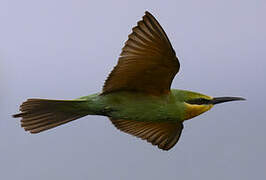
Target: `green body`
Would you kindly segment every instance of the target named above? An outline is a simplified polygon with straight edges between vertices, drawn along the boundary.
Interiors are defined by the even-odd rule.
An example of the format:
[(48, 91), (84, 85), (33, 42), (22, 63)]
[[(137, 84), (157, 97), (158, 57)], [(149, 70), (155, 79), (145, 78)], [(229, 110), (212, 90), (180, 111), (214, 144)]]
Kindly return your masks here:
[(187, 106), (184, 102), (189, 99), (201, 97), (208, 98), (210, 97), (201, 94), (189, 91), (179, 90), (173, 89), (169, 95), (159, 96), (154, 96), (141, 93), (131, 92), (124, 92), (120, 91), (112, 93), (106, 95), (94, 94), (87, 96), (85, 96), (78, 99), (85, 100), (87, 101), (81, 104), (79, 108), (80, 108), (92, 115), (101, 115), (111, 117), (115, 119), (121, 119), (139, 121), (151, 121), (149, 122), (170, 121), (175, 122), (179, 121), (181, 122), (185, 120), (187, 110)]

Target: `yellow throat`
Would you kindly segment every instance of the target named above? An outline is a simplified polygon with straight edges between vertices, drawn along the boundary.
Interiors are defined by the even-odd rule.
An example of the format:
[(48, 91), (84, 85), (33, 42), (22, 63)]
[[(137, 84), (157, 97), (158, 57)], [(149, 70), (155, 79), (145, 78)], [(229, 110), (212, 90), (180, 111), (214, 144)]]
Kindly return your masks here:
[(185, 120), (187, 120), (199, 115), (211, 109), (213, 106), (212, 104), (206, 105), (193, 105), (186, 103), (185, 104), (186, 107), (185, 110), (186, 108), (185, 113)]

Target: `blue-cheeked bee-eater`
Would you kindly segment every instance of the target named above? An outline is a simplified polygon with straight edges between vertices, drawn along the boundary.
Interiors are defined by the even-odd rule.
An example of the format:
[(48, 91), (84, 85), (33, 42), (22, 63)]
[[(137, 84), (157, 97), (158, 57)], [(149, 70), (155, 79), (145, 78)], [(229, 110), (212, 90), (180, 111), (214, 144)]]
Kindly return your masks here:
[(132, 31), (124, 45), (117, 64), (114, 68), (105, 82), (102, 92), (82, 97), (72, 100), (29, 99), (20, 106), (20, 113), (13, 115), (15, 118), (21, 117), (21, 126), (27, 131), (31, 133), (38, 133), (59, 126), (87, 115), (96, 115), (107, 116), (111, 121), (115, 127), (124, 132), (138, 137), (147, 141), (163, 150), (169, 150), (178, 142), (183, 128), (183, 122), (201, 114), (209, 110), (216, 104), (230, 101), (243, 100), (245, 98), (237, 97), (213, 97), (190, 91), (175, 89), (170, 89), (171, 84), (173, 79), (179, 70), (180, 64), (175, 52), (165, 32), (153, 15), (148, 12), (146, 12), (141, 21), (139, 21)]

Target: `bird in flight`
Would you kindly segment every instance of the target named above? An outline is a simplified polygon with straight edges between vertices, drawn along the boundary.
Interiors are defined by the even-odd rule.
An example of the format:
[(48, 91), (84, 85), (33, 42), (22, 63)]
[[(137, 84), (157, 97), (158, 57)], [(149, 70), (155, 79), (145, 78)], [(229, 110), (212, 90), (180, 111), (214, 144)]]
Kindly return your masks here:
[(143, 17), (132, 30), (122, 50), (117, 64), (111, 72), (105, 83), (101, 92), (71, 100), (30, 99), (20, 105), (20, 113), (13, 115), (16, 119), (21, 117), (21, 126), (27, 131), (31, 133), (38, 133), (61, 125), (88, 115), (96, 115), (107, 116), (115, 127), (124, 132), (135, 136), (147, 141), (163, 150), (169, 150), (178, 142), (183, 128), (183, 122), (201, 114), (211, 109), (214, 105), (225, 102), (246, 99), (239, 97), (213, 97), (190, 91), (170, 88), (173, 79), (179, 70), (180, 64), (175, 52), (165, 32), (153, 15), (146, 11)]

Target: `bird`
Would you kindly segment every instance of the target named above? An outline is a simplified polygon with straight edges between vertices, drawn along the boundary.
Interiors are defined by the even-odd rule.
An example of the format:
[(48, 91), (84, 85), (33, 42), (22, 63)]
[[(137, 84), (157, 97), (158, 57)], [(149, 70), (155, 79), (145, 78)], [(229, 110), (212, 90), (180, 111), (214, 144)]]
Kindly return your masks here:
[(131, 34), (128, 35), (128, 39), (125, 43), (116, 65), (111, 72), (105, 82), (101, 92), (96, 93), (70, 100), (59, 100), (32, 98), (28, 99), (20, 105), (20, 113), (14, 114), (13, 118), (21, 118), (21, 126), (27, 131), (34, 134), (42, 132), (59, 126), (88, 115), (98, 115), (108, 117), (113, 125), (121, 131), (143, 139), (162, 150), (168, 150), (175, 146), (180, 138), (183, 128), (184, 121), (191, 119), (211, 109), (214, 105), (231, 101), (246, 100), (241, 97), (214, 97), (191, 91), (178, 89), (171, 89), (171, 85), (174, 78), (180, 68), (180, 62), (163, 28), (152, 14), (146, 11), (142, 18), (132, 30)]

